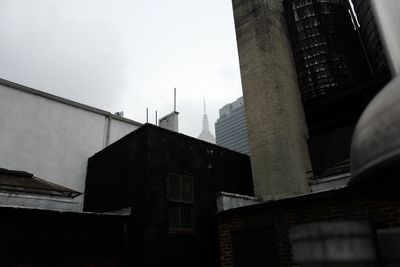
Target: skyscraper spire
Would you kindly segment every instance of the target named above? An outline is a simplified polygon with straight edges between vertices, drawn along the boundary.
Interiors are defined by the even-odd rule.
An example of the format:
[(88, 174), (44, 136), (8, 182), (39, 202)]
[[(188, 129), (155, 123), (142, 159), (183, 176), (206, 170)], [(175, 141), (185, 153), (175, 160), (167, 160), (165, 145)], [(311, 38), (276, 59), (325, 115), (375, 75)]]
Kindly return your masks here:
[(205, 98), (203, 95), (203, 107), (204, 111), (203, 118), (203, 126), (201, 134), (197, 138), (207, 142), (214, 143), (215, 145), (215, 139), (214, 137), (209, 130), (209, 124), (208, 117), (206, 111), (206, 105)]

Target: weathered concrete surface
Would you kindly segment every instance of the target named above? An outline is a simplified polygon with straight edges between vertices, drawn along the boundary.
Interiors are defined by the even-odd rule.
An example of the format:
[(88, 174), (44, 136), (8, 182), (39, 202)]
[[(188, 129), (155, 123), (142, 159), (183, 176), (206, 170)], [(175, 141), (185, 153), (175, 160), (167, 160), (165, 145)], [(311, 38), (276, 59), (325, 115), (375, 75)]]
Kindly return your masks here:
[(308, 136), (293, 60), (284, 19), (281, 1), (277, 0), (233, 0), (233, 6), (239, 54), (242, 81), (249, 138), (255, 193), (257, 197), (270, 198), (307, 192), (309, 190), (306, 179), (306, 171), (311, 170), (306, 140)]
[(217, 194), (217, 211), (220, 212), (236, 208), (241, 207), (252, 205), (260, 203), (260, 202), (257, 198), (250, 196), (235, 194), (225, 192), (221, 192)]

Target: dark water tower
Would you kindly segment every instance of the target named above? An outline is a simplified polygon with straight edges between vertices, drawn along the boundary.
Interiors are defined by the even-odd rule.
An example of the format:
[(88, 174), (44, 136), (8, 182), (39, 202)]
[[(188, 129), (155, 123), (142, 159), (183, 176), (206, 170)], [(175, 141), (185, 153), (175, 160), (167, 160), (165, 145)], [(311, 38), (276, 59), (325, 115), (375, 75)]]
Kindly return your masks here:
[(378, 75), (389, 71), (382, 44), (377, 27), (371, 5), (370, 0), (352, 0), (354, 6), (354, 10), (356, 14), (359, 24), (359, 29), (360, 35), (363, 41), (367, 56), (370, 63), (371, 68), (374, 75)]
[(369, 76), (366, 62), (363, 56), (359, 40), (349, 12), (347, 0), (284, 0), (283, 2), (288, 29), (296, 67), (301, 94), (305, 105), (318, 101), (327, 96), (336, 93), (342, 92), (350, 87), (363, 81)]

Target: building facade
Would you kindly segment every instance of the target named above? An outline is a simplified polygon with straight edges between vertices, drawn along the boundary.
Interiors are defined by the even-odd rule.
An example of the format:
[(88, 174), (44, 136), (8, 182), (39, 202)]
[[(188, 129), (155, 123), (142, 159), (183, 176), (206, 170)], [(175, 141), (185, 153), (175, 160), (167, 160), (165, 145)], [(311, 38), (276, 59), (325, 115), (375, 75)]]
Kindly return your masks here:
[(145, 125), (96, 154), (89, 159), (85, 194), (84, 211), (97, 212), (104, 212), (131, 208), (129, 243), (130, 247), (128, 252), (131, 257), (131, 266), (170, 266), (183, 267), (218, 266), (218, 240), (216, 216), (216, 193), (223, 191), (239, 194), (253, 195), (250, 160), (248, 156), (181, 134), (149, 124)]
[(219, 117), (215, 124), (216, 144), (238, 152), (243, 153), (249, 155), (250, 153), (249, 149), (247, 128), (246, 121), (244, 105), (243, 97), (239, 97), (236, 101), (226, 105), (219, 110)]
[[(299, 263), (294, 261), (288, 236), (291, 228), (308, 223), (349, 221), (360, 221), (369, 222), (372, 230), (386, 229), (400, 226), (400, 206), (398, 201), (380, 200), (356, 196), (347, 188), (338, 189), (309, 194), (233, 209), (218, 214), (219, 225), (220, 267), (274, 266), (298, 266)], [(346, 247), (345, 251), (349, 253), (351, 247)], [(350, 262), (349, 266), (360, 266)], [(347, 265), (340, 261), (340, 265)], [(373, 266), (366, 264), (362, 266)]]
[[(109, 112), (85, 105), (21, 85), (0, 79), (0, 168), (28, 172), (45, 181), (69, 188), (82, 194), (85, 189), (85, 184), (87, 161), (89, 157), (139, 127), (140, 123), (115, 115)], [(74, 201), (78, 202), (75, 210), (82, 210), (83, 197), (79, 196)], [(31, 198), (26, 198), (26, 203), (35, 204)]]

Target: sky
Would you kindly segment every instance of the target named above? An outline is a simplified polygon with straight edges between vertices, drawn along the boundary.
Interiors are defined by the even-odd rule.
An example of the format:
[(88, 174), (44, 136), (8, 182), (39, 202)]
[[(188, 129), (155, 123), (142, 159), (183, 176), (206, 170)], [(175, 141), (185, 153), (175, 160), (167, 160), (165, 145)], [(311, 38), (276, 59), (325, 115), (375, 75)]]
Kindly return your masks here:
[(214, 124), (218, 117), (219, 108), (228, 103), (232, 102), (242, 95), (238, 57), (231, 0), (94, 0), (0, 0), (0, 78), (24, 85), (62, 97), (111, 112), (124, 111), (124, 117), (143, 123), (146, 121), (146, 108), (149, 108), (149, 122), (154, 123), (156, 109), (159, 118), (173, 111), (173, 89), (177, 87), (177, 107), (180, 132), (196, 137), (200, 134), (202, 126), (203, 106), (203, 96), (206, 100), (207, 110), (211, 130), (214, 134)]

